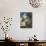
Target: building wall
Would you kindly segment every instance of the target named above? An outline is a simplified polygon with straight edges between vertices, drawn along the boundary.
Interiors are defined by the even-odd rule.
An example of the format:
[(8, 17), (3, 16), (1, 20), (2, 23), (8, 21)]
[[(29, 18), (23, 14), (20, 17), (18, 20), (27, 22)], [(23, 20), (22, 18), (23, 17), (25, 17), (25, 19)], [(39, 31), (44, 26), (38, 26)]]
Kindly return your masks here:
[[(29, 4), (29, 0), (0, 0), (0, 21), (4, 16), (8, 17), (12, 17), (13, 18), (12, 23), (12, 25), (10, 31), (7, 32), (9, 33), (18, 40), (28, 40), (29, 38), (30, 37), (31, 37), (35, 34), (37, 37), (37, 39), (42, 40), (46, 40), (46, 32), (45, 34), (46, 28), (45, 29), (46, 25), (46, 6), (43, 4), (42, 6), (44, 7), (34, 8)], [(20, 12), (32, 12), (32, 28), (28, 29), (25, 28), (25, 29), (20, 28)], [(4, 35), (3, 37), (4, 34), (2, 30), (0, 28), (0, 36), (1, 34), (0, 39), (4, 39)]]

